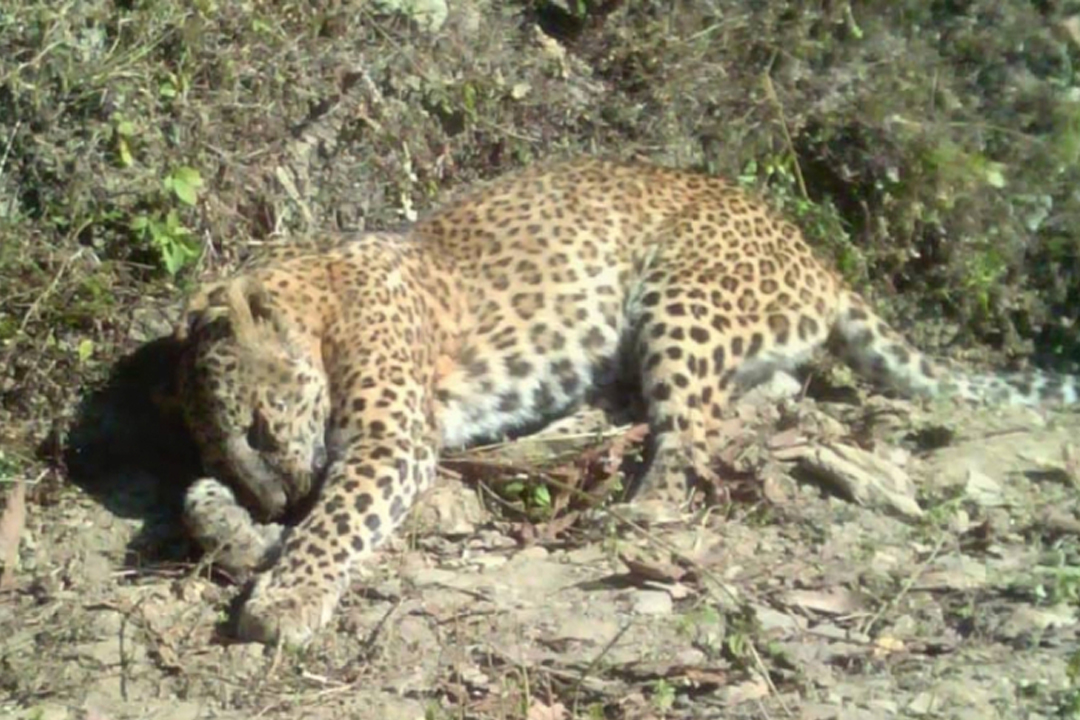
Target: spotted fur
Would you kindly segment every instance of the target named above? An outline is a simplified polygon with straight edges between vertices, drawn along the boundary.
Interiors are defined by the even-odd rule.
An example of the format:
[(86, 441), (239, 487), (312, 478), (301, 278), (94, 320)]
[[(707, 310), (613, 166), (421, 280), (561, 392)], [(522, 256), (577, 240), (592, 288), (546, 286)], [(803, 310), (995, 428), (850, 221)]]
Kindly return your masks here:
[[(181, 326), (192, 345), (188, 374), (189, 418), (214, 466), (255, 497), (254, 508), (271, 518), (325, 474), (314, 509), (285, 537), (238, 535), (234, 564), (269, 564), (240, 613), (239, 633), (250, 640), (302, 643), (329, 620), (348, 583), (350, 568), (385, 540), (434, 476), (438, 452), (535, 426), (571, 412), (607, 380), (623, 374), (639, 381), (651, 428), (651, 458), (641, 493), (664, 502), (684, 502), (693, 482), (711, 479), (710, 461), (720, 446), (721, 415), (733, 394), (780, 368), (794, 368), (825, 344), (870, 378), (913, 396), (954, 396), (974, 401), (1028, 404), (1077, 401), (1077, 380), (1046, 375), (966, 375), (946, 370), (907, 344), (815, 257), (795, 227), (727, 181), (672, 169), (583, 159), (538, 166), (479, 187), (400, 234), (368, 233), (328, 250), (281, 258), (196, 294)], [(189, 518), (207, 544), (227, 544), (230, 519), (221, 509), (222, 487), (207, 479), (189, 497)]]

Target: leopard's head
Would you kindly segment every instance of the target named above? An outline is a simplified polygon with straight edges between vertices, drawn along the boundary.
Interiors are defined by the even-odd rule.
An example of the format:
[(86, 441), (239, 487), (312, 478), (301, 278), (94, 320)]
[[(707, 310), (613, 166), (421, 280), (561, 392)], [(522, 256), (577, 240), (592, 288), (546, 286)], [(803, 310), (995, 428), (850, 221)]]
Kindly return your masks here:
[(178, 383), (183, 414), (199, 448), (206, 471), (237, 487), (250, 511), (263, 518), (278, 518), (284, 510), (309, 494), (327, 464), (326, 429), (330, 411), (328, 382), (317, 347), (288, 323), (260, 282), (249, 275), (207, 285), (190, 298), (175, 335), (185, 346)]

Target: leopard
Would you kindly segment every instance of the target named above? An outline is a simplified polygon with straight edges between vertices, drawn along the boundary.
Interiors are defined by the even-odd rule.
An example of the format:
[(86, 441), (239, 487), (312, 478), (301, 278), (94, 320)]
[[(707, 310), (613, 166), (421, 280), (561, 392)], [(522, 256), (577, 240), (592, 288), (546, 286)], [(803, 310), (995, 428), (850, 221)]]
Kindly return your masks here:
[[(448, 450), (519, 433), (571, 415), (614, 378), (632, 377), (649, 426), (646, 466), (633, 501), (685, 507), (696, 489), (717, 479), (712, 463), (724, 441), (724, 412), (734, 398), (776, 371), (792, 371), (825, 350), (869, 380), (900, 395), (977, 403), (1034, 406), (1076, 403), (1080, 393), (1078, 378), (1045, 372), (983, 373), (953, 367), (918, 350), (897, 332), (812, 249), (797, 226), (753, 192), (722, 177), (650, 163), (585, 156), (540, 162), (477, 185), (398, 232), (354, 232), (317, 251), (298, 249), (196, 290), (176, 328), (188, 347), (182, 403), (211, 471), (188, 491), (187, 516), (202, 542), (226, 547), (226, 562), (255, 569), (249, 595), (239, 609), (234, 633), (242, 640), (302, 647), (331, 621), (355, 569), (389, 538), (421, 494), (433, 484), (440, 455)], [(304, 495), (314, 496), (303, 518), (284, 530), (275, 520)]]

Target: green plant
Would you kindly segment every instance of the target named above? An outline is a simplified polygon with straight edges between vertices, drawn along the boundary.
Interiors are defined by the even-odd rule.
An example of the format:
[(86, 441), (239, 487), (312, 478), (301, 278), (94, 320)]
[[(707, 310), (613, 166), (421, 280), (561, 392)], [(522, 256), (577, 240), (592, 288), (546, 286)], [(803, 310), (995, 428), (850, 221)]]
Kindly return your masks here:
[(197, 203), (198, 192), (204, 184), (203, 180), (197, 170), (186, 166), (180, 166), (172, 171), (164, 180), (163, 184), (166, 190), (170, 192), (183, 203), (193, 207)]
[[(178, 209), (174, 207), (166, 210), (155, 210), (133, 217), (130, 226), (132, 230), (141, 240), (157, 250), (168, 274), (175, 276), (190, 263), (198, 259), (201, 252), (201, 246), (194, 234), (182, 223)], [(205, 183), (197, 170), (185, 165), (176, 168), (165, 177), (162, 183), (166, 196), (159, 199), (159, 204), (167, 204), (170, 196), (184, 205), (193, 206), (198, 202), (198, 193)]]
[(669, 710), (673, 707), (676, 695), (676, 688), (664, 678), (659, 678), (653, 684), (651, 702), (654, 708), (660, 712), (665, 712)]
[(1068, 720), (1080, 720), (1080, 651), (1074, 651), (1069, 657), (1066, 669), (1066, 675), (1070, 685), (1060, 695), (1057, 701), (1056, 716)]
[(15, 458), (0, 450), (0, 483), (12, 481), (20, 470), (20, 464)]
[(1042, 580), (1032, 588), (1033, 593), (1038, 600), (1048, 605), (1055, 605), (1061, 603), (1066, 603), (1070, 605), (1080, 605), (1080, 567), (1064, 564), (1055, 566), (1039, 566), (1038, 573)]
[(606, 716), (604, 703), (597, 702), (589, 705), (585, 710), (585, 717), (589, 720), (605, 720)]
[(712, 657), (718, 657), (722, 655), (726, 629), (725, 619), (714, 606), (705, 604), (698, 607), (680, 616), (678, 628), (680, 634), (690, 639), (693, 644)]
[(548, 519), (551, 515), (552, 503), (550, 491), (547, 485), (540, 481), (530, 477), (525, 477), (498, 486), (498, 494), (526, 514), (530, 520), (537, 521)]
[(163, 214), (158, 212), (136, 216), (131, 222), (131, 228), (141, 240), (157, 250), (167, 272), (175, 277), (186, 265), (198, 258), (200, 254), (200, 247), (190, 230), (181, 223), (177, 209), (170, 209)]
[(1008, 265), (998, 249), (992, 244), (988, 243), (983, 247), (979, 248), (972, 253), (964, 286), (966, 291), (970, 293), (976, 298), (977, 306), (984, 316), (991, 312), (991, 300), (994, 289), (998, 287), (1008, 271)]

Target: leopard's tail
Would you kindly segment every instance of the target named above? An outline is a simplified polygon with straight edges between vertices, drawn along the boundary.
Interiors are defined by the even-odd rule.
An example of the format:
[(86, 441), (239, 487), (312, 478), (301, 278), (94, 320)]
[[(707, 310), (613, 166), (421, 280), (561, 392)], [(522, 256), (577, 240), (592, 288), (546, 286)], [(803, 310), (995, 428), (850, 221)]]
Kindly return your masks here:
[(913, 347), (871, 310), (863, 299), (853, 292), (845, 291), (842, 296), (830, 341), (833, 348), (852, 368), (871, 381), (887, 386), (907, 397), (953, 397), (987, 405), (1041, 406), (1068, 405), (1080, 402), (1080, 377), (1036, 370), (1010, 373), (979, 373), (966, 370), (953, 364), (933, 359)]

